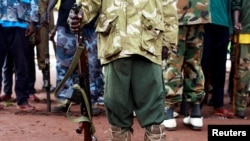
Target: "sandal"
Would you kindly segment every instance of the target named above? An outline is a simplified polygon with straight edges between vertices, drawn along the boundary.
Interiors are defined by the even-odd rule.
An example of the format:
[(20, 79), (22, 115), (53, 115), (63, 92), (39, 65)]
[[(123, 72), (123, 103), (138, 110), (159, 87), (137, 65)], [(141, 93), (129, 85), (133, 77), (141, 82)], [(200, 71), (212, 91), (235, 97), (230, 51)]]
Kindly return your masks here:
[(3, 101), (8, 102), (6, 101), (16, 102), (16, 98), (14, 98), (8, 95), (4, 95), (0, 96), (0, 101)]
[(214, 115), (216, 115), (221, 116), (229, 118), (233, 118), (234, 117), (234, 113), (224, 108), (217, 108), (216, 110), (215, 108)]
[(35, 107), (28, 104), (24, 104), (24, 105), (17, 106), (17, 110), (21, 111), (25, 111), (29, 112), (30, 111), (34, 111), (35, 109)]

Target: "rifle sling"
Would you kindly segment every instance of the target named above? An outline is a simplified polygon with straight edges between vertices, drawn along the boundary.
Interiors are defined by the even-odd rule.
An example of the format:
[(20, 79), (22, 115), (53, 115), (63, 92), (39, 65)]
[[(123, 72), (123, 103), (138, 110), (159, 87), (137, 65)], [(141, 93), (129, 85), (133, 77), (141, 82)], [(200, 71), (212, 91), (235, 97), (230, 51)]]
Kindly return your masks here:
[(68, 70), (67, 71), (63, 79), (58, 85), (55, 90), (54, 94), (56, 98), (60, 103), (65, 104), (69, 101), (65, 100), (63, 101), (59, 100), (58, 99), (58, 93), (60, 89), (61, 91), (61, 89), (67, 80), (74, 71), (77, 65), (78, 65), (78, 61), (83, 51), (84, 47), (82, 46), (78, 46), (75, 53), (71, 63)]
[[(82, 53), (83, 53), (84, 47), (84, 46), (79, 45), (77, 48), (71, 63), (68, 70), (67, 71), (63, 79), (58, 85), (55, 90), (54, 94), (58, 102), (62, 104), (65, 104), (69, 101), (67, 100), (58, 100), (58, 93), (59, 91), (63, 86), (66, 81), (74, 71), (76, 67), (78, 64), (78, 60), (79, 60)], [(70, 112), (69, 112), (72, 105), (72, 102), (71, 102), (67, 111), (67, 117), (73, 122), (89, 122), (91, 125), (91, 130), (90, 128), (92, 135), (95, 131), (95, 129), (92, 122), (91, 111), (89, 104), (89, 102), (85, 91), (77, 84), (76, 84), (72, 86), (80, 91), (83, 97), (83, 99), (85, 103), (88, 114), (88, 117), (84, 116), (81, 116), (77, 118), (73, 118), (70, 114)]]

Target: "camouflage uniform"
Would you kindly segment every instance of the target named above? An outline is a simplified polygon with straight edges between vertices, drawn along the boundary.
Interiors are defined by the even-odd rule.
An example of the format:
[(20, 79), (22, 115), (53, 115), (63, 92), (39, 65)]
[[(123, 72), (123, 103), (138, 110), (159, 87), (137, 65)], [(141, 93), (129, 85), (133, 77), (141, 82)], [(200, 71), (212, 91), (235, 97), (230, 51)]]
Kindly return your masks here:
[[(250, 42), (247, 44), (240, 44), (240, 52), (237, 77), (236, 91), (235, 98), (235, 102), (236, 108), (235, 106), (236, 115), (238, 111), (244, 113), (244, 117), (246, 113), (244, 112), (246, 111), (249, 100), (248, 101), (250, 89), (250, 61), (249, 63), (250, 55)], [(237, 47), (235, 43), (233, 47)]]
[[(100, 61), (97, 57), (97, 45), (96, 32), (95, 34), (93, 27), (88, 26), (90, 27), (88, 28), (84, 28), (83, 31), (83, 38), (85, 46), (88, 48), (89, 73), (89, 76), (90, 90), (92, 102), (96, 104), (98, 97), (103, 96), (104, 92), (104, 76), (102, 72), (102, 68), (100, 62)], [(57, 70), (57, 84), (62, 81), (72, 61), (74, 54), (76, 50), (76, 44), (75, 35), (70, 31), (61, 26), (60, 25), (57, 29), (57, 48), (56, 50), (57, 62), (56, 66)], [(75, 82), (78, 77), (76, 70), (65, 83), (64, 87), (59, 93), (59, 97), (63, 98), (68, 93), (72, 93), (73, 91), (72, 86)]]
[(88, 52), (89, 71), (89, 79), (91, 96), (92, 102), (97, 102), (98, 98), (99, 97), (103, 96), (104, 92), (104, 75), (103, 73), (101, 64), (99, 58), (98, 60), (97, 45), (97, 34), (95, 31), (94, 22), (97, 20), (93, 20), (92, 22), (83, 28), (83, 39), (84, 43), (87, 48)]
[(130, 135), (128, 132), (132, 130), (133, 118), (133, 111), (135, 111), (141, 126), (146, 129), (145, 141), (150, 141), (157, 140), (161, 141), (166, 139), (162, 129), (159, 125), (164, 119), (164, 101), (162, 77), (161, 62), (162, 45), (170, 48), (176, 46), (177, 42), (178, 25), (177, 21), (176, 0), (146, 0), (142, 1), (134, 0), (95, 0), (89, 1), (85, 0), (81, 0), (83, 15), (82, 24), (83, 26), (99, 13), (96, 30), (98, 38), (98, 56), (104, 66), (105, 80), (105, 88), (104, 101), (108, 119), (111, 126), (111, 133), (110, 140), (130, 141)]
[(205, 94), (204, 89), (204, 78), (201, 66), (201, 61), (203, 38), (203, 34), (204, 30), (202, 25), (209, 22), (209, 8), (207, 0), (182, 0), (178, 1), (177, 8), (178, 6), (179, 25), (179, 29), (178, 46), (170, 49), (170, 53), (168, 59), (164, 59), (162, 64), (163, 70), (164, 81), (166, 92), (166, 103), (167, 107), (175, 107), (179, 105), (182, 100), (182, 93), (186, 97), (186, 101), (190, 103), (201, 103)]
[[(232, 0), (232, 11), (239, 10), (240, 14), (238, 21), (242, 24), (242, 29), (239, 34), (239, 41), (237, 44), (236, 40), (236, 36), (234, 39), (232, 48), (240, 47), (239, 48), (239, 55), (238, 62), (233, 61), (235, 60), (234, 52), (232, 52), (233, 56), (232, 57), (232, 62), (237, 63), (238, 63), (237, 71), (238, 71), (236, 75), (237, 76), (236, 81), (236, 85), (234, 85), (236, 89), (235, 98), (235, 109), (236, 115), (241, 117), (245, 117), (246, 113), (245, 114), (246, 111), (250, 89), (250, 61), (249, 63), (250, 55), (250, 29), (249, 27), (250, 23), (250, 19), (248, 15), (249, 15), (250, 1), (245, 0)], [(233, 72), (234, 65), (236, 64), (232, 64), (232, 70)], [(239, 43), (239, 46), (236, 45)], [(234, 51), (234, 49), (231, 50)]]
[[(57, 40), (56, 55), (56, 63), (57, 77), (56, 81), (58, 85), (63, 79), (72, 61), (74, 54), (76, 50), (76, 41), (75, 37), (73, 33), (62, 26), (58, 26), (57, 29), (57, 37), (56, 42)], [(75, 82), (74, 82), (78, 76), (76, 71), (74, 71), (74, 72), (70, 77), (65, 83), (63, 88), (60, 91), (57, 98), (66, 99), (64, 98), (67, 93), (71, 94), (73, 92), (73, 88), (72, 87)]]

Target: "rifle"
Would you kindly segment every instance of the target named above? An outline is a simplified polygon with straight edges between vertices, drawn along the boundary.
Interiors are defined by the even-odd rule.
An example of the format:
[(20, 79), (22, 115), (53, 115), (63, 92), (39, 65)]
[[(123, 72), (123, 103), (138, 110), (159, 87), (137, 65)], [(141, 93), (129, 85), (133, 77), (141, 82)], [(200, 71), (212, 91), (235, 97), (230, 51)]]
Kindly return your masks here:
[[(77, 33), (75, 33), (76, 40), (77, 46), (73, 59), (63, 79), (58, 85), (55, 90), (54, 94), (57, 99), (59, 91), (63, 86), (66, 81), (71, 75), (75, 70), (77, 66), (78, 74), (78, 78), (76, 82), (73, 86), (73, 92), (71, 93), (67, 93), (63, 96), (68, 100), (58, 100), (61, 104), (65, 104), (70, 101), (70, 104), (67, 112), (67, 116), (70, 120), (74, 122), (78, 122), (79, 124), (76, 130), (76, 133), (81, 134), (84, 130), (84, 141), (97, 141), (96, 137), (93, 135), (95, 131), (95, 129), (92, 120), (92, 108), (90, 96), (89, 74), (88, 53), (86, 48), (83, 44), (82, 29), (79, 29)], [(72, 117), (69, 113), (71, 106), (73, 103), (78, 104), (80, 104), (81, 110), (81, 116), (78, 118), (72, 118)], [(82, 5), (74, 4), (73, 8), (72, 6), (72, 11), (77, 14), (78, 14), (79, 11)]]
[[(46, 59), (45, 57), (45, 63), (44, 78), (44, 85), (46, 89), (46, 93), (47, 101), (46, 99), (47, 107), (47, 111), (50, 112), (51, 112), (51, 105), (50, 90), (51, 85), (50, 78), (50, 60), (49, 45), (45, 54)], [(46, 33), (48, 41), (48, 46), (49, 44), (50, 39), (49, 34), (49, 27), (47, 26), (45, 26), (46, 30)], [(46, 15), (48, 14), (47, 12)], [(40, 15), (39, 18), (40, 20)]]
[(50, 63), (49, 52), (49, 48), (48, 51), (47, 50), (45, 57), (46, 55), (45, 62), (45, 68), (44, 75), (45, 79), (44, 80), (44, 84), (46, 88), (46, 92), (47, 100), (46, 99), (47, 105), (47, 111), (50, 112), (51, 112), (51, 106), (50, 91), (50, 85), (51, 87), (50, 80)]
[[(75, 33), (77, 46), (78, 48), (82, 48), (83, 49), (79, 59), (77, 67), (78, 67), (79, 86), (84, 89), (86, 96), (84, 101), (83, 99), (80, 105), (81, 109), (81, 115), (89, 118), (89, 121), (80, 121), (78, 126), (76, 130), (76, 133), (81, 134), (83, 130), (84, 132), (84, 141), (93, 141), (97, 140), (93, 135), (94, 131), (93, 127), (90, 126), (93, 126), (91, 121), (92, 119), (92, 108), (90, 94), (89, 75), (89, 74), (88, 53), (87, 48), (83, 46), (83, 40), (82, 33), (82, 29), (79, 29), (77, 33)], [(79, 5), (75, 3), (72, 9), (76, 15), (79, 11), (80, 10), (82, 5), (80, 3)]]
[(235, 105), (235, 98), (237, 90), (237, 85), (238, 73), (239, 57), (240, 51), (239, 53), (240, 48), (239, 39), (239, 34), (236, 33), (234, 37), (234, 42), (235, 40), (233, 48), (233, 55), (232, 64), (231, 62), (233, 69), (232, 68), (233, 73), (233, 77), (232, 80), (233, 78), (232, 84), (233, 82), (231, 94), (233, 99), (232, 101), (233, 105), (233, 111), (236, 112)]

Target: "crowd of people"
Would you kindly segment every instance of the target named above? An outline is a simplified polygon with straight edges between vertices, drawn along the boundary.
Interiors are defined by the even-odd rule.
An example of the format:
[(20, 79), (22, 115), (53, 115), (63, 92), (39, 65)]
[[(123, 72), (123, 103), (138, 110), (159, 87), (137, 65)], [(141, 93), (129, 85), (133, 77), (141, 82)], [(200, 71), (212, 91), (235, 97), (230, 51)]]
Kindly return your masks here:
[[(34, 22), (34, 30), (31, 34), (26, 37), (27, 38), (29, 47), (25, 48), (26, 55), (19, 57), (26, 57), (27, 69), (28, 74), (26, 74), (26, 78), (28, 83), (27, 88), (23, 87), (21, 89), (26, 89), (28, 96), (26, 101), (29, 100), (36, 102), (40, 102), (41, 100), (36, 94), (35, 84), (36, 78), (35, 59), (35, 55), (36, 55), (38, 67), (42, 72), (43, 84), (41, 87), (42, 90), (46, 91), (45, 83), (46, 79), (45, 72), (46, 71), (45, 64), (46, 54), (48, 54), (49, 48), (49, 40), (54, 41), (55, 32), (57, 34), (56, 45), (55, 50), (57, 62), (57, 84), (61, 81), (65, 74), (70, 63), (71, 63), (76, 47), (75, 38), (74, 34), (70, 32), (69, 27), (67, 23), (67, 19), (69, 11), (72, 7), (75, 1), (62, 0), (62, 1), (53, 0), (47, 1), (40, 0), (35, 3), (25, 3), (27, 10), (31, 7), (36, 6), (33, 13), (38, 13), (34, 16), (30, 15), (36, 18)], [(104, 85), (104, 80), (102, 70), (99, 59), (97, 57), (96, 37), (95, 33), (93, 29), (94, 26), (89, 26), (89, 28), (86, 28), (84, 41), (89, 52), (89, 68), (91, 73), (89, 77), (90, 81), (90, 86), (93, 104), (96, 104), (100, 99), (102, 100)], [(13, 75), (15, 72), (15, 80), (22, 79), (18, 75), (16, 64), (12, 59), (16, 56), (12, 54), (12, 47), (8, 47), (9, 43), (5, 43), (6, 54), (1, 56), (5, 57), (4, 58), (3, 66), (1, 70), (1, 83), (3, 81), (3, 93), (0, 98), (1, 101), (10, 101), (15, 102), (16, 100), (12, 95)], [(2, 15), (6, 17), (1, 21), (14, 24), (10, 27), (19, 27), (19, 23), (25, 25), (27, 21), (20, 20), (16, 18), (17, 21), (12, 22), (8, 20), (7, 15)], [(54, 14), (53, 10), (57, 2), (60, 6), (59, 11), (57, 22), (58, 23), (54, 24)], [(64, 104), (53, 108), (53, 112), (66, 112), (67, 108)], [(64, 89), (72, 89), (73, 79), (69, 78), (68, 83), (64, 87)], [(50, 85), (50, 93), (54, 92), (55, 88), (53, 85)], [(30, 111), (30, 108), (22, 108), (21, 111)], [(15, 46), (18, 46), (22, 43), (15, 43)], [(71, 92), (66, 90), (61, 90), (62, 92)], [(62, 30), (57, 30), (62, 28), (60, 27), (66, 27)], [(1, 6), (5, 6), (2, 2)], [(36, 54), (33, 53), (36, 49)], [(22, 62), (17, 62), (21, 65)], [(74, 77), (77, 77), (76, 72)], [(35, 110), (34, 105), (32, 109)], [(26, 104), (30, 106), (30, 104)], [(1, 107), (3, 108), (3, 104)]]
[[(0, 87), (3, 91), (0, 101), (6, 101), (10, 100), (17, 103), (17, 110), (29, 112), (35, 110), (35, 106), (29, 104), (30, 99), (39, 103), (40, 99), (36, 94), (35, 84), (36, 80), (34, 51), (36, 47), (38, 67), (42, 72), (45, 82), (45, 67), (46, 53), (48, 53), (49, 40), (56, 38), (55, 54), (56, 58), (56, 87), (63, 80), (73, 60), (77, 47), (77, 41), (75, 33), (82, 31), (83, 43), (88, 50), (90, 96), (92, 105), (104, 99), (105, 111), (110, 127), (110, 141), (130, 141), (133, 130), (133, 119), (135, 114), (141, 127), (145, 129), (145, 141), (163, 141), (167, 139), (164, 130), (176, 130), (177, 124), (174, 114), (179, 107), (179, 113), (184, 115), (183, 123), (194, 130), (202, 130), (203, 126), (202, 108), (205, 103), (213, 106), (214, 114), (228, 118), (238, 117), (244, 120), (247, 116), (246, 110), (249, 102), (250, 82), (250, 66), (249, 62), (250, 56), (250, 33), (248, 13), (250, 6), (250, 2), (246, 0), (156, 0), (152, 1), (148, 0), (141, 1), (133, 0), (122, 1), (118, 0), (108, 0), (104, 2), (100, 0), (87, 1), (83, 0), (50, 0), (46, 1), (40, 0), (1, 0), (0, 5)], [(63, 85), (56, 98), (59, 104), (53, 108), (52, 112), (66, 112), (70, 105), (67, 95), (75, 93), (73, 85), (80, 82), (77, 67)], [(233, 109), (226, 109), (224, 103), (226, 72), (226, 64), (229, 44), (231, 44), (230, 56), (231, 62), (229, 93)], [(53, 10), (58, 3), (58, 19), (55, 24)], [(72, 8), (77, 1), (81, 6), (77, 14)], [(54, 92), (55, 86), (49, 85), (50, 92)], [(12, 95), (13, 86), (16, 94), (16, 100)], [(92, 109), (94, 115), (98, 115), (98, 110)], [(15, 74), (15, 87), (13, 83), (13, 74)], [(45, 90), (45, 83), (40, 87)], [(4, 105), (0, 104), (0, 109), (4, 108)]]

